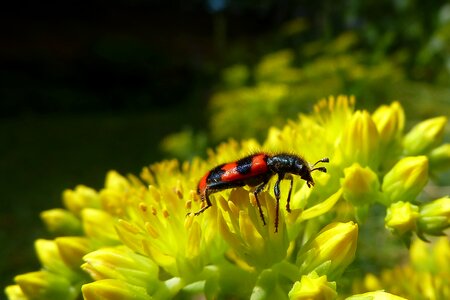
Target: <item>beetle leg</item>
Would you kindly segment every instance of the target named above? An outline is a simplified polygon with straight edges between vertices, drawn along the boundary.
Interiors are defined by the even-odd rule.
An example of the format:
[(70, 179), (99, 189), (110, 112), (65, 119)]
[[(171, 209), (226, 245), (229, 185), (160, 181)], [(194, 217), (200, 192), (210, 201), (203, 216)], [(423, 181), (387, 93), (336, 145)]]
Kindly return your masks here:
[(270, 177), (269, 177), (265, 179), (264, 179), (263, 183), (258, 186), (257, 187), (254, 192), (254, 194), (259, 211), (261, 219), (262, 219), (264, 225), (266, 225), (266, 224), (263, 212), (258, 198), (258, 194), (262, 191), (269, 181)]
[(207, 189), (203, 198), (203, 194), (202, 196), (202, 201), (205, 200), (206, 202), (206, 206), (202, 207), (199, 211), (195, 212), (194, 215), (197, 216), (203, 212), (207, 209), (212, 206), (211, 202), (209, 198), (210, 191)]
[(287, 212), (291, 213), (290, 204), (290, 199), (293, 186), (293, 176), (289, 174), (284, 177), (284, 178), (288, 180), (290, 180), (290, 188), (288, 194), (286, 208)]
[(279, 216), (279, 209), (280, 191), (280, 186), (279, 186), (282, 179), (284, 178), (284, 174), (280, 174), (279, 172), (278, 177), (274, 187), (274, 192), (276, 199), (276, 208), (275, 227), (275, 232), (279, 231), (278, 230)]

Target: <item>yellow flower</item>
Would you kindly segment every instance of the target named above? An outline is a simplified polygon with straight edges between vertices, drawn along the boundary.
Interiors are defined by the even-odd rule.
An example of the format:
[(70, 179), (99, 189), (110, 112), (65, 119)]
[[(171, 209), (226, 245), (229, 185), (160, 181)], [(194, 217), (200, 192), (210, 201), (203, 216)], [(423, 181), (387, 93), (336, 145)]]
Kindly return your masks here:
[[(145, 187), (142, 183), (126, 192), (125, 200), (117, 201), (116, 195), (111, 199), (116, 212), (118, 210), (123, 212), (122, 217), (116, 225), (116, 229), (122, 243), (134, 251), (149, 257), (173, 276), (183, 276), (195, 280), (202, 268), (219, 254), (223, 252), (224, 246), (223, 242), (217, 234), (217, 228), (216, 219), (218, 206), (214, 205), (203, 214), (197, 217), (191, 216), (186, 217), (186, 213), (192, 210), (193, 202), (198, 202), (198, 197), (190, 190), (195, 184), (185, 179), (191, 172), (196, 171), (195, 178), (200, 178), (200, 174), (194, 166), (184, 165), (184, 172), (180, 172), (177, 161), (167, 161), (153, 166), (153, 170), (144, 169), (143, 177), (150, 182), (166, 182), (162, 187), (155, 184)], [(191, 209), (185, 210), (186, 205)], [(153, 174), (158, 174), (155, 178)]]
[[(370, 279), (376, 282), (375, 289), (381, 288), (401, 296), (407, 299), (429, 299), (433, 300), (450, 299), (450, 268), (448, 263), (450, 259), (450, 242), (448, 237), (442, 237), (431, 243), (426, 243), (419, 239), (415, 239), (411, 245), (409, 254), (411, 259), (405, 262), (392, 268), (383, 270), (377, 279)], [(363, 296), (371, 296), (373, 292), (353, 296), (346, 299), (368, 299)], [(371, 286), (359, 287), (356, 284), (354, 292), (365, 292)], [(373, 274), (366, 275), (366, 281), (368, 276), (373, 277)], [(380, 298), (383, 299), (391, 299), (389, 298)]]
[[(249, 193), (243, 190), (235, 190), (231, 192), (229, 202), (220, 197), (220, 205), (223, 211), (219, 216), (219, 230), (223, 237), (237, 257), (237, 261), (258, 269), (263, 269), (269, 267), (285, 258), (287, 254), (288, 242), (283, 215), (281, 212), (278, 227), (278, 232), (275, 232), (274, 221), (276, 217), (275, 205), (275, 200), (266, 193), (260, 193), (259, 198), (262, 207), (266, 209), (267, 222), (267, 226), (264, 226), (255, 205), (250, 205)], [(255, 199), (251, 202), (255, 203)]]
[[(301, 141), (297, 149), (302, 149), (301, 144), (305, 145), (305, 142), (309, 143), (312, 142), (314, 149), (321, 149), (322, 154), (330, 156), (331, 163), (336, 161), (336, 145), (339, 141), (339, 137), (341, 136), (344, 129), (353, 117), (355, 101), (354, 97), (341, 96), (336, 97), (330, 96), (329, 98), (320, 100), (314, 107), (314, 114), (311, 116), (302, 116), (301, 122), (296, 132), (301, 137), (305, 134), (312, 136), (306, 141)], [(319, 135), (320, 139), (316, 139)]]
[[(220, 144), (215, 150), (208, 150), (208, 160), (195, 158), (188, 162), (166, 160), (144, 168), (139, 176), (123, 176), (113, 170), (107, 173), (104, 188), (98, 191), (82, 186), (64, 192), (63, 201), (66, 209), (54, 209), (42, 213), (42, 219), (56, 236), (55, 240), (37, 240), (36, 251), (44, 271), (16, 276), (16, 284), (5, 289), (11, 299), (31, 298), (46, 299), (146, 299), (194, 298), (223, 299), (270, 298), (315, 299), (332, 299), (336, 297), (336, 286), (346, 290), (345, 281), (338, 278), (355, 257), (359, 226), (350, 220), (361, 220), (363, 215), (376, 218), (377, 214), (367, 214), (370, 206), (376, 200), (389, 207), (386, 226), (406, 235), (417, 228), (417, 233), (434, 234), (448, 226), (447, 198), (439, 199), (419, 207), (410, 204), (422, 190), (428, 179), (428, 156), (401, 158), (403, 133), (404, 119), (403, 111), (397, 102), (380, 108), (372, 115), (364, 110), (354, 112), (354, 97), (339, 96), (321, 100), (314, 108), (314, 113), (289, 122), (282, 128), (271, 127), (266, 139), (260, 145), (255, 138), (240, 142), (233, 140)], [(281, 198), (277, 215), (273, 188), (276, 178), (271, 179), (259, 196), (267, 225), (261, 219), (251, 185), (224, 190), (211, 195), (212, 207), (197, 216), (192, 215), (204, 205), (196, 191), (198, 181), (208, 170), (222, 163), (233, 161), (256, 151), (296, 153), (311, 163), (328, 156), (327, 173), (315, 172), (312, 176), (316, 185), (310, 188), (295, 174), (293, 181), (283, 180), (280, 185)], [(372, 284), (372, 289), (390, 287), (389, 292), (400, 290), (388, 284), (397, 274), (424, 283), (415, 290), (415, 295), (439, 296), (443, 299), (450, 298), (445, 291), (448, 268), (440, 268), (441, 273), (416, 274), (411, 267), (383, 273)], [(254, 89), (241, 88), (235, 93), (251, 106), (260, 103), (260, 98), (271, 99), (271, 111), (291, 92), (284, 83), (259, 85)], [(447, 147), (431, 143), (428, 147), (431, 167), (446, 166)], [(431, 254), (433, 265), (444, 265), (448, 258), (446, 245), (441, 245)], [(285, 210), (287, 194), (291, 190), (291, 212)], [(268, 107), (260, 107), (252, 112), (260, 118)], [(369, 297), (394, 296), (380, 292), (372, 292)], [(414, 129), (410, 135), (428, 135), (422, 130)], [(274, 60), (286, 61), (285, 53)], [(278, 233), (274, 228), (278, 216)], [(396, 151), (387, 151), (390, 146)], [(251, 114), (244, 117), (253, 119)]]

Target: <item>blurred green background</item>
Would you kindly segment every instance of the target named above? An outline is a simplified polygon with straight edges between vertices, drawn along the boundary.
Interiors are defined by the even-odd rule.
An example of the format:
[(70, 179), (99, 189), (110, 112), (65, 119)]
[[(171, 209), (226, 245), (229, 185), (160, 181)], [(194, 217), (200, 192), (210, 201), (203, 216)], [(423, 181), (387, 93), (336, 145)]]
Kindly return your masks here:
[[(61, 206), (61, 191), (81, 183), (99, 189), (108, 170), (137, 174), (143, 166), (167, 157), (185, 159), (205, 154), (205, 149), (229, 138), (264, 137), (269, 125), (281, 125), (301, 112), (308, 112), (316, 100), (334, 94), (352, 94), (356, 96), (357, 106), (372, 109), (380, 104), (400, 100), (406, 111), (409, 122), (437, 115), (450, 115), (450, 4), (439, 1), (276, 1), (197, 0), (193, 1), (94, 1), (86, 5), (76, 1), (24, 2), (9, 3), (0, 12), (0, 246), (0, 287), (10, 284), (14, 275), (38, 269), (32, 245), (35, 238), (49, 237), (39, 219), (39, 211)], [(448, 190), (449, 178), (447, 174), (435, 180)]]

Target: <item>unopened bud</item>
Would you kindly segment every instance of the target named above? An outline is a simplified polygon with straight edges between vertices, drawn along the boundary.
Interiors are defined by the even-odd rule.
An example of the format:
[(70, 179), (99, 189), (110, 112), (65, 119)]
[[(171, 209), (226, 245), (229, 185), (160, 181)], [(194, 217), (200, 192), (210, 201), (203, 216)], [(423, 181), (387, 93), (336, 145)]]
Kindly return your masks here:
[(382, 190), (386, 197), (383, 204), (388, 205), (397, 201), (413, 201), (423, 189), (428, 180), (428, 160), (426, 156), (417, 156), (415, 157), (406, 157), (400, 160), (384, 177), (382, 185)]
[(308, 241), (300, 251), (297, 257), (297, 265), (300, 265), (300, 273), (305, 274), (315, 271), (320, 275), (326, 275), (331, 278), (341, 274), (348, 265), (353, 261), (356, 251), (358, 231), (358, 225), (352, 222), (342, 223), (337, 222), (330, 224), (324, 228), (314, 237)]
[(419, 217), (419, 207), (408, 202), (399, 201), (394, 203), (388, 208), (387, 213), (385, 220), (386, 227), (397, 234), (402, 235), (407, 232), (416, 231), (416, 222)]
[(410, 132), (405, 135), (404, 140), (404, 145), (405, 151), (407, 155), (416, 155), (425, 154), (438, 145), (442, 142), (445, 126), (447, 122), (447, 118), (443, 116), (423, 121), (411, 129)]
[(290, 290), (288, 295), (290, 300), (329, 300), (336, 299), (337, 295), (335, 282), (329, 282), (326, 275), (321, 276), (319, 277), (315, 271), (309, 274), (302, 276), (300, 281), (295, 282), (294, 287)]

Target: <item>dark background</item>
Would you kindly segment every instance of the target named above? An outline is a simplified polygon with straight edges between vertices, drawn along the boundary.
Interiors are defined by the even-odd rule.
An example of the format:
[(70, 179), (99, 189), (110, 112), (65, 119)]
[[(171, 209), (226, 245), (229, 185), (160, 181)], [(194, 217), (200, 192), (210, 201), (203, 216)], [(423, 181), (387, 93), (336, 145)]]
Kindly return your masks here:
[[(207, 126), (207, 111), (205, 107), (221, 67), (237, 59), (251, 60), (258, 50), (258, 39), (271, 32), (273, 25), (282, 22), (289, 15), (279, 16), (280, 12), (269, 7), (256, 8), (238, 7), (228, 13), (228, 26), (225, 33), (223, 12), (216, 11), (205, 1), (91, 1), (87, 3), (76, 1), (57, 1), (49, 2), (18, 1), (9, 3), (0, 10), (0, 226), (0, 287), (11, 284), (14, 275), (39, 269), (32, 245), (35, 238), (49, 238), (39, 218), (39, 211), (61, 206), (62, 190), (84, 184), (97, 189), (101, 187), (107, 170), (114, 169), (122, 173), (139, 173), (142, 167), (164, 157), (158, 147), (161, 138), (188, 125), (195, 129)], [(234, 43), (236, 54), (225, 53)]]
[[(367, 33), (362, 40), (362, 46), (371, 49), (382, 32), (393, 28), (398, 34), (390, 49), (406, 43), (413, 51), (420, 48), (421, 39), (433, 25), (436, 10), (442, 6), (438, 1), (414, 2), (404, 9), (386, 1), (362, 5), (357, 1), (222, 1), (218, 0), (202, 1), (104, 1), (94, 0), (87, 3), (76, 1), (10, 1), (0, 9), (0, 246), (0, 287), (13, 283), (13, 275), (39, 269), (32, 246), (34, 239), (49, 237), (39, 219), (39, 211), (61, 206), (62, 190), (84, 184), (97, 189), (101, 187), (107, 171), (113, 169), (123, 173), (139, 173), (142, 167), (165, 157), (159, 146), (162, 137), (187, 127), (197, 130), (207, 130), (209, 117), (208, 100), (220, 81), (220, 69), (237, 62), (253, 65), (263, 54), (289, 46), (299, 46), (304, 40), (280, 41), (277, 37), (277, 29), (292, 18), (303, 18), (309, 21), (310, 29), (302, 38), (306, 40), (329, 39), (344, 30), (357, 30)], [(414, 37), (407, 33), (412, 20), (420, 20), (423, 32)], [(433, 80), (433, 72), (420, 72), (420, 79)]]

